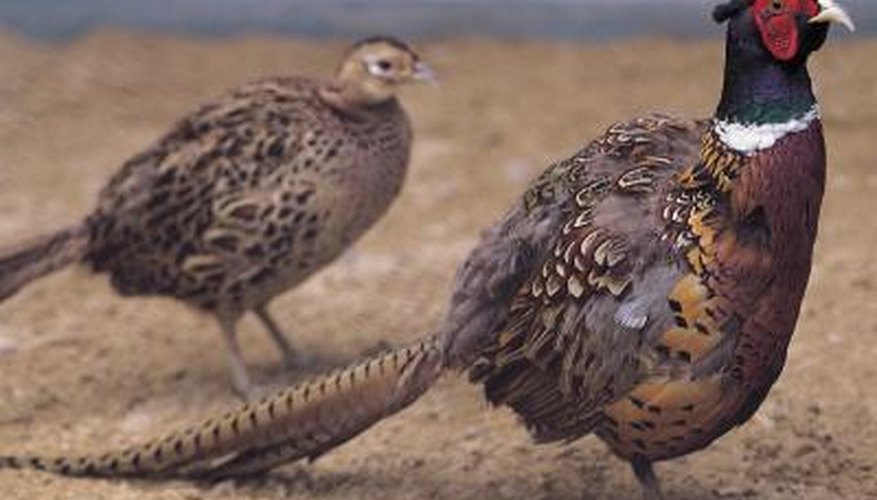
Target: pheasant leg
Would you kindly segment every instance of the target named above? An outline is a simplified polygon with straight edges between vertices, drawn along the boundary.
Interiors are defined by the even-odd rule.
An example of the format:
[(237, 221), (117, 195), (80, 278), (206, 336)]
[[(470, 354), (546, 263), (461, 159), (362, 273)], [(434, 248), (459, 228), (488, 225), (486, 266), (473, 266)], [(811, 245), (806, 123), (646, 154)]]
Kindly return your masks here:
[(285, 365), (289, 368), (296, 366), (302, 361), (301, 356), (293, 347), (288, 338), (280, 328), (267, 309), (266, 305), (255, 307), (254, 312), (263, 324), (280, 351), (283, 357)]
[(661, 491), (658, 479), (654, 471), (652, 463), (646, 459), (636, 458), (631, 461), (631, 465), (636, 476), (642, 488), (644, 500), (665, 500)]
[(252, 386), (249, 374), (241, 352), (239, 344), (236, 335), (236, 329), (234, 321), (220, 319), (220, 324), (226, 343), (233, 390), (241, 399), (248, 401), (252, 395)]

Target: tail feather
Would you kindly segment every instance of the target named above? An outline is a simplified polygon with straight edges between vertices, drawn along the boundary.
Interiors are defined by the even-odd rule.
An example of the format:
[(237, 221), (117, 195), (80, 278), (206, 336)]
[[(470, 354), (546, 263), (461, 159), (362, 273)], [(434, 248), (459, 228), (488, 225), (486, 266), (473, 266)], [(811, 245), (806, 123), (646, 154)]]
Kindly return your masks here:
[(219, 418), (210, 419), (199, 425), (123, 451), (96, 456), (47, 458), (39, 457), (0, 457), (0, 468), (38, 469), (70, 476), (165, 478), (173, 477), (214, 478), (252, 475), (298, 459), (313, 459), (354, 437), (384, 418), (405, 408), (431, 387), (442, 371), (442, 357), (436, 341), (431, 339), (366, 360), (351, 367), (291, 388), (255, 404), (246, 405)]
[(72, 227), (20, 244), (8, 249), (0, 250), (0, 302), (18, 292), (24, 285), (38, 278), (67, 266), (83, 259), (88, 249), (89, 237), (87, 229), (82, 225)]

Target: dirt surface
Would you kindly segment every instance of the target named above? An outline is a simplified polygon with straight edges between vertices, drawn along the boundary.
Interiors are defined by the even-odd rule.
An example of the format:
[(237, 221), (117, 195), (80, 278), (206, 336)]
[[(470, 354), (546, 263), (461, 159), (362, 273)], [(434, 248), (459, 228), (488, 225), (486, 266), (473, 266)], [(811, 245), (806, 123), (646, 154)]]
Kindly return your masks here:
[[(447, 41), (421, 44), (423, 55), (442, 72), (443, 86), (405, 91), (418, 136), (409, 184), (388, 217), (338, 264), (274, 302), (273, 310), (301, 346), (319, 358), (312, 370), (283, 374), (271, 343), (252, 318), (241, 324), (245, 353), (261, 384), (289, 383), (352, 360), (381, 341), (400, 343), (426, 332), (441, 315), (455, 267), (475, 241), (479, 230), (494, 221), (544, 166), (569, 154), (613, 121), (657, 109), (690, 116), (708, 116), (718, 95), (722, 45), (656, 41), (587, 46), (518, 42)], [(658, 467), (670, 499), (877, 499), (877, 295), (877, 200), (877, 105), (877, 41), (831, 43), (815, 62), (830, 149), (830, 182), (812, 281), (784, 375), (754, 419), (702, 452)], [(210, 96), (254, 77), (288, 73), (327, 74), (333, 70), (343, 44), (261, 39), (199, 41), (105, 32), (60, 47), (0, 38), (0, 242), (7, 243), (76, 221), (88, 211), (99, 188), (125, 159), (146, 146), (177, 118)], [(0, 306), (0, 452), (96, 452), (129, 444), (236, 405), (229, 391), (223, 344), (214, 321), (170, 300), (117, 298), (105, 279), (75, 268), (42, 280)], [(451, 376), (412, 407), (312, 465), (291, 465), (259, 480), (211, 485), (73, 480), (39, 473), (0, 471), (0, 496), (4, 499), (275, 499), (425, 499), (637, 499), (639, 492), (631, 473), (592, 437), (568, 446), (534, 446), (509, 412), (488, 410), (477, 389)]]

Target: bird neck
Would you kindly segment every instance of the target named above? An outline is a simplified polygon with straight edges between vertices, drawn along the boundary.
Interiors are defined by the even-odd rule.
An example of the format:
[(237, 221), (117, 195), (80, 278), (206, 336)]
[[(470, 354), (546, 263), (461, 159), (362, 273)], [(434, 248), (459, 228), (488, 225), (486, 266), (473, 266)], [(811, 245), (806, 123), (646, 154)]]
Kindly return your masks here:
[(812, 90), (812, 84), (805, 62), (779, 63), (766, 55), (764, 51), (756, 50), (751, 46), (729, 40), (727, 52), (722, 95), (714, 117), (714, 129), (725, 144), (733, 150), (749, 155), (771, 147), (786, 135), (805, 130), (819, 117), (818, 105)]
[(730, 122), (759, 125), (785, 123), (805, 114), (818, 104), (812, 90), (811, 80), (805, 65), (794, 68), (776, 64), (742, 64), (734, 60), (730, 60), (726, 66), (723, 93), (715, 115), (717, 119)]
[(325, 84), (321, 90), (321, 95), (328, 104), (340, 111), (359, 115), (383, 107), (389, 103), (395, 102), (395, 95), (389, 87), (369, 78), (361, 68), (344, 64), (332, 81)]
[(729, 57), (722, 96), (715, 116), (703, 134), (699, 163), (682, 178), (681, 186), (698, 191), (712, 200), (713, 206), (699, 231), (713, 236), (701, 238), (700, 245), (713, 240), (716, 252), (725, 252), (726, 259), (736, 259), (739, 281), (767, 275), (790, 297), (799, 297), (806, 283), (825, 182), (825, 148), (818, 108), (805, 67), (785, 67), (760, 59), (739, 61)]
[[(819, 110), (805, 61), (790, 63), (777, 62), (760, 46), (732, 31), (728, 38), (723, 91), (714, 118), (703, 135), (700, 166), (696, 170), (695, 183), (711, 186), (715, 191), (727, 193), (734, 190), (743, 169), (771, 169), (760, 174), (764, 180), (787, 182), (802, 176), (822, 177), (824, 173), (824, 151)], [(796, 157), (809, 151), (811, 141), (814, 145), (814, 151), (822, 151), (820, 162), (796, 162)], [(768, 162), (757, 160), (766, 156), (784, 160)]]
[[(707, 192), (733, 209), (728, 215), (735, 220), (747, 212), (735, 213), (739, 208), (750, 203), (762, 204), (774, 222), (792, 228), (810, 224), (798, 223), (800, 213), (818, 208), (824, 188), (825, 166), (825, 153), (819, 109), (805, 64), (777, 63), (749, 45), (729, 43), (723, 92), (714, 117), (702, 136), (700, 160), (680, 181), (687, 188)], [(727, 223), (719, 218), (713, 221), (720, 225)]]

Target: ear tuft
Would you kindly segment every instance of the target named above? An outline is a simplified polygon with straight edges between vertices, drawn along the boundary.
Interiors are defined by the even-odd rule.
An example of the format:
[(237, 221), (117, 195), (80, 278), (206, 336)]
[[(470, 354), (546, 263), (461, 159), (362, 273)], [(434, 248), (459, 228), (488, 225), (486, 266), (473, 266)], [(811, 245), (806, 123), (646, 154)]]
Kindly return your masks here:
[(723, 4), (716, 6), (713, 12), (712, 16), (715, 22), (720, 24), (725, 22), (736, 15), (740, 11), (745, 8), (751, 3), (747, 0), (731, 0)]

